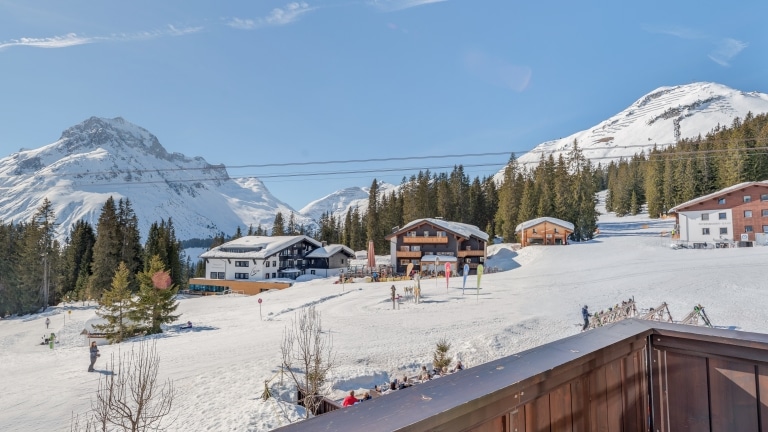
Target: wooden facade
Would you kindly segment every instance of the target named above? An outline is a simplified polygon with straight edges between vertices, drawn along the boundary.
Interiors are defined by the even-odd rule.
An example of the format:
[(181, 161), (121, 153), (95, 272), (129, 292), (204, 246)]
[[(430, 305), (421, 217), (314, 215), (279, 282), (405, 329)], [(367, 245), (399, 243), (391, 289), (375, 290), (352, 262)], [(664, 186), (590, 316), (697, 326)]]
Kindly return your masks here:
[(517, 226), (516, 232), (520, 240), (523, 247), (533, 245), (566, 245), (568, 237), (573, 233), (573, 224), (553, 218), (540, 218), (523, 223)]
[(190, 291), (197, 291), (215, 294), (229, 292), (233, 292), (242, 293), (248, 295), (255, 295), (271, 289), (284, 289), (293, 285), (287, 282), (246, 281), (225, 280), (197, 278), (191, 278), (189, 281)]
[(358, 430), (375, 431), (570, 432), (593, 431), (615, 432), (740, 431), (768, 432), (768, 335), (633, 319), (629, 319), (506, 357), (353, 406), (285, 427), (281, 431), (325, 431)]
[(422, 219), (410, 223), (404, 227), (385, 237), (391, 244), (391, 264), (397, 274), (405, 274), (408, 264), (413, 264), (416, 271), (422, 271), (422, 257), (429, 255), (452, 257), (457, 259), (456, 264), (460, 270), (466, 262), (473, 269), (477, 268), (478, 264), (484, 263), (487, 253), (487, 247), (488, 235), (474, 226), (435, 219)]

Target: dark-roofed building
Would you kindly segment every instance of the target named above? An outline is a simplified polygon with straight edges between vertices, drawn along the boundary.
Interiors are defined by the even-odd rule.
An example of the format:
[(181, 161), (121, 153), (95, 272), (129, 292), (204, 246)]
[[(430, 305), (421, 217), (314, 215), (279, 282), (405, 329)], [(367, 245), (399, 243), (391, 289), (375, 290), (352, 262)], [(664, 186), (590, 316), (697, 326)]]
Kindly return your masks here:
[(307, 267), (306, 271), (308, 274), (326, 277), (339, 275), (341, 271), (349, 266), (350, 260), (355, 259), (355, 254), (353, 250), (346, 246), (338, 244), (323, 246), (314, 250), (305, 256)]
[(470, 272), (474, 272), (478, 265), (485, 262), (487, 251), (488, 234), (473, 225), (433, 218), (425, 218), (413, 221), (385, 237), (390, 243), (391, 264), (397, 273), (404, 274), (408, 265), (413, 264), (414, 269), (421, 272), (422, 257), (426, 255), (452, 257), (459, 268), (453, 270), (458, 272), (462, 270), (464, 263), (469, 264)]

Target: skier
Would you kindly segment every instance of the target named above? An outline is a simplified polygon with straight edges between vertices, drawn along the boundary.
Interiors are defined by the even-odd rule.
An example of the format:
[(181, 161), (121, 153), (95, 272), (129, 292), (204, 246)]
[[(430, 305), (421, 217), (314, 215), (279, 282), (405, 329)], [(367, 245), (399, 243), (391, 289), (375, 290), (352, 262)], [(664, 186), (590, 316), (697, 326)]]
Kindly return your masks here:
[(100, 356), (98, 348), (96, 344), (96, 341), (92, 341), (90, 347), (90, 365), (88, 369), (88, 372), (93, 372), (94, 370), (94, 366), (96, 359)]
[(587, 330), (587, 329), (589, 325), (589, 318), (590, 314), (588, 310), (588, 306), (584, 305), (581, 311), (584, 320), (584, 324), (582, 330), (583, 331)]
[(45, 321), (46, 329), (50, 328), (49, 327), (50, 322), (50, 318), (48, 316)]

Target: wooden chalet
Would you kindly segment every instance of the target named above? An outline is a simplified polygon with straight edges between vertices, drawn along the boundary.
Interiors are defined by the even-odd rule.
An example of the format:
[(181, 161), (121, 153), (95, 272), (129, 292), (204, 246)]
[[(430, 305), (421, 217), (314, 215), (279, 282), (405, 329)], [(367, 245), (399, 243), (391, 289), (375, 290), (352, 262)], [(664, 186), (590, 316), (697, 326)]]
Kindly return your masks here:
[(566, 245), (568, 236), (572, 234), (574, 230), (574, 226), (572, 223), (555, 218), (549, 217), (542, 217), (527, 221), (520, 224), (516, 227), (515, 231), (519, 238), (523, 247), (531, 245)]
[(283, 432), (304, 431), (428, 431), (509, 432), (573, 431), (646, 432), (708, 431), (713, 432), (768, 432), (768, 335), (635, 319), (628, 319), (480, 365), (377, 398), (278, 429)]
[(444, 257), (443, 264), (448, 261), (455, 262), (459, 269), (452, 269), (458, 271), (462, 270), (465, 263), (469, 264), (470, 272), (474, 272), (478, 265), (485, 262), (487, 251), (488, 234), (473, 225), (433, 218), (426, 218), (413, 221), (385, 237), (390, 243), (391, 265), (396, 273), (404, 274), (409, 264), (413, 264), (415, 271), (424, 271), (422, 264), (422, 257), (427, 256), (434, 257), (426, 262), (434, 266), (435, 260), (434, 256)]

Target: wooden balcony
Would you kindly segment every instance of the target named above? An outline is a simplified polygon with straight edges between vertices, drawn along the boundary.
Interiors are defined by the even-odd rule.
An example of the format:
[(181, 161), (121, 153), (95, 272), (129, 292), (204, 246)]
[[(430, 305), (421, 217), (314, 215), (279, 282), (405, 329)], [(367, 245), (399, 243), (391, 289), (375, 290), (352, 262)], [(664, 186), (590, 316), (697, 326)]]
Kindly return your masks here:
[(485, 251), (483, 250), (459, 250), (456, 256), (460, 258), (464, 257), (481, 256), (485, 256)]
[(413, 432), (430, 430), (475, 432), (496, 431), (536, 432), (541, 431), (582, 431), (597, 430), (631, 432), (722, 431), (768, 431), (768, 385), (766, 379), (768, 364), (768, 335), (635, 319), (627, 319), (487, 363), (356, 405), (283, 427), (278, 431), (356, 430)]
[(442, 237), (432, 236), (428, 237), (420, 236), (411, 237), (405, 236), (401, 238), (403, 239), (403, 243), (408, 244), (448, 244), (448, 237)]
[(423, 252), (419, 251), (397, 251), (396, 253), (396, 257), (399, 258), (421, 258)]

